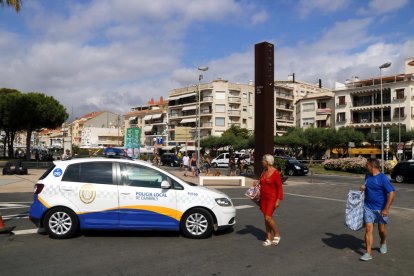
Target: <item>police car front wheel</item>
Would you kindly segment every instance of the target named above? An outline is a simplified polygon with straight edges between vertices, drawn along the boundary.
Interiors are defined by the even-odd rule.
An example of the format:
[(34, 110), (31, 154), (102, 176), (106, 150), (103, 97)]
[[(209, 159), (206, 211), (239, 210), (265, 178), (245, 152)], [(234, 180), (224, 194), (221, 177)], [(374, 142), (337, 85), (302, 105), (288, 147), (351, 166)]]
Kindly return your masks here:
[(213, 231), (213, 218), (211, 214), (207, 210), (200, 208), (195, 208), (186, 213), (182, 219), (181, 224), (181, 230), (183, 234), (187, 237), (191, 238), (200, 239), (210, 237)]
[(60, 239), (65, 239), (70, 238), (74, 236), (78, 230), (78, 218), (74, 212), (67, 208), (62, 207), (58, 207), (49, 211), (46, 215), (44, 221), (44, 226), (47, 232), (51, 238)]

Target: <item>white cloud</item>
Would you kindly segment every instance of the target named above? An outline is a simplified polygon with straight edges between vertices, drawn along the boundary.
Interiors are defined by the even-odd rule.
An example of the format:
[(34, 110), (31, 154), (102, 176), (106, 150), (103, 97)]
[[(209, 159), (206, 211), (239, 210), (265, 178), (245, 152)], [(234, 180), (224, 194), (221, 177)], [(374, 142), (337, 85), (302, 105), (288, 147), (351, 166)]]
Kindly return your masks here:
[(61, 11), (42, 6), (41, 2), (28, 2), (20, 16), (26, 23), (29, 33), (14, 33), (0, 28), (0, 60), (5, 66), (0, 67), (1, 86), (17, 88), (23, 91), (41, 91), (54, 96), (65, 104), (68, 108), (74, 107), (75, 115), (95, 109), (108, 109), (120, 112), (124, 112), (134, 105), (147, 102), (149, 98), (167, 94), (169, 90), (185, 83), (189, 73), (181, 70), (182, 66), (181, 62), (186, 45), (182, 42), (188, 28), (200, 22), (224, 22), (228, 24), (250, 24), (264, 22), (267, 14), (251, 4), (234, 0), (183, 0), (179, 1), (161, 0), (130, 1), (126, 0), (96, 0), (88, 2), (78, 3), (64, 2)]
[(257, 24), (262, 23), (268, 20), (269, 16), (267, 12), (264, 10), (263, 10), (256, 13), (252, 16), (252, 22), (253, 24)]
[(350, 4), (350, 0), (334, 0), (336, 1), (328, 0), (300, 0), (298, 4), (298, 11), (301, 18), (304, 18), (313, 13), (319, 14), (322, 13), (330, 13), (338, 11), (345, 8)]
[(397, 10), (408, 4), (409, 0), (371, 0), (368, 5), (368, 9), (364, 12), (369, 13), (373, 12), (377, 14), (382, 14), (392, 12)]

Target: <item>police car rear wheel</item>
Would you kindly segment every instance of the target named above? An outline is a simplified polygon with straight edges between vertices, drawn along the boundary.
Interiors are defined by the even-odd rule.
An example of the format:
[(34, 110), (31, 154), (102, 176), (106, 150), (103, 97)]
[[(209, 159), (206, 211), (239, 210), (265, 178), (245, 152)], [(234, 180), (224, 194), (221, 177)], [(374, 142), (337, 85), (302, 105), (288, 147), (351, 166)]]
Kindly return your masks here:
[(205, 238), (210, 237), (213, 231), (213, 220), (212, 216), (208, 211), (201, 208), (195, 208), (184, 215), (184, 216), (181, 222), (181, 230), (183, 234), (187, 237), (197, 239), (201, 239)]
[(51, 210), (46, 214), (44, 224), (46, 231), (51, 238), (60, 239), (65, 239), (70, 238), (74, 236), (78, 230), (78, 219), (75, 213), (69, 209), (63, 207), (59, 207)]

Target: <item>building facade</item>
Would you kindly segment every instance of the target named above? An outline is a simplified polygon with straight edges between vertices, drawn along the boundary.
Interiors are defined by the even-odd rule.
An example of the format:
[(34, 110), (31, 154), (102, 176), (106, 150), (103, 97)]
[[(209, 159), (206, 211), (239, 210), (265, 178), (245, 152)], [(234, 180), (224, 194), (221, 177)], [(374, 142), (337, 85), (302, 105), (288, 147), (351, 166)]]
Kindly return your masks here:
[(110, 128), (100, 127), (88, 127), (83, 128), (81, 136), (81, 141), (80, 146), (83, 148), (111, 147), (122, 146), (123, 138), (120, 134), (120, 129), (114, 127)]
[[(343, 85), (337, 84), (335, 92), (335, 128), (349, 126), (365, 133), (380, 131), (381, 123), (381, 81), (379, 77), (361, 80), (355, 78)], [(414, 64), (409, 66), (409, 61), (406, 61), (406, 68), (403, 74), (382, 77), (383, 87), (383, 120), (385, 128), (401, 125), (407, 129), (414, 129)]]
[[(296, 103), (303, 98), (315, 94), (328, 94), (333, 92), (329, 89), (322, 87), (322, 83), (320, 79), (318, 84), (312, 84), (296, 80), (294, 75), (288, 76), (288, 80), (275, 81), (275, 92), (276, 124), (275, 135), (283, 135), (289, 127), (304, 125), (296, 117), (302, 113), (296, 109), (297, 107)], [(311, 116), (311, 117), (304, 117), (301, 115), (301, 118), (310, 118), (304, 124), (311, 123), (312, 115), (315, 119), (317, 114), (308, 114), (304, 116)], [(281, 114), (290, 120), (279, 120)], [(317, 108), (315, 104), (315, 113)], [(306, 111), (311, 113), (314, 111)], [(322, 116), (326, 114), (318, 114)], [(328, 119), (324, 121), (330, 121)]]
[[(228, 82), (227, 80), (219, 79), (199, 86), (200, 96), (200, 137), (203, 138), (211, 135), (220, 136), (232, 125), (238, 126), (252, 131), (254, 127), (254, 86), (251, 84), (237, 84)], [(196, 130), (197, 126), (198, 92), (198, 85), (173, 90), (170, 92), (168, 106), (169, 128), (170, 140), (179, 144), (194, 143), (197, 135)]]
[(99, 111), (97, 112), (92, 112), (84, 115), (78, 118), (72, 122), (69, 126), (69, 131), (72, 142), (72, 146), (73, 145), (81, 146), (82, 135), (84, 128), (88, 127), (91, 128), (97, 128), (116, 129), (122, 142), (123, 132), (123, 122), (120, 115), (107, 111)]
[(163, 100), (162, 96), (158, 102), (152, 100), (146, 105), (139, 106), (131, 108), (129, 112), (124, 115), (125, 133), (127, 128), (141, 128), (141, 147), (164, 146), (168, 145), (168, 119), (167, 108), (168, 102)]
[(309, 127), (326, 128), (334, 127), (335, 125), (334, 106), (335, 108), (334, 99), (334, 92), (322, 92), (320, 93), (315, 93), (309, 94), (300, 99), (296, 103), (296, 126), (298, 127), (305, 128)]

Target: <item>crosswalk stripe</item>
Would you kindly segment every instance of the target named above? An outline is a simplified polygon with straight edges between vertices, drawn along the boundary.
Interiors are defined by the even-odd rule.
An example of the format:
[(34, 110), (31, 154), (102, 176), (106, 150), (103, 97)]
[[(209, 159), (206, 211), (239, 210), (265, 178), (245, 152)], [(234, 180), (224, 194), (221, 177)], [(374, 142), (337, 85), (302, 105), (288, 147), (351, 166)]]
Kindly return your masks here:
[(19, 235), (32, 234), (39, 232), (38, 231), (37, 227), (36, 229), (31, 229), (19, 230), (13, 231), (14, 236), (15, 235)]
[(239, 206), (235, 206), (235, 210), (236, 209), (240, 210), (241, 209), (253, 208), (255, 206), (251, 205), (241, 205)]

